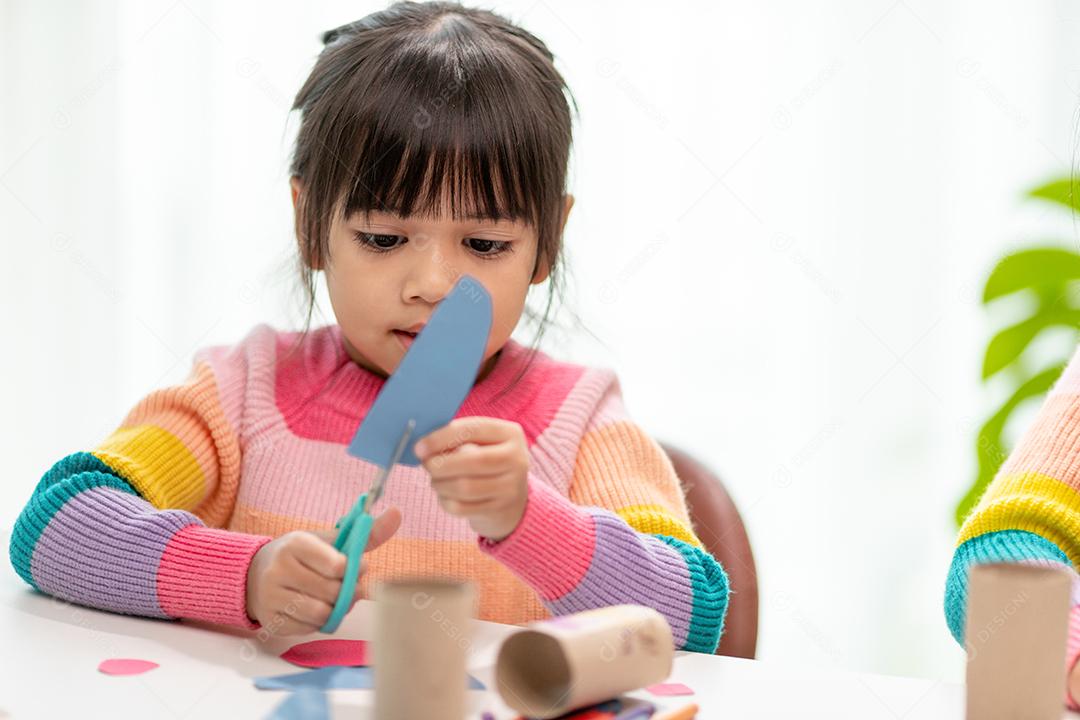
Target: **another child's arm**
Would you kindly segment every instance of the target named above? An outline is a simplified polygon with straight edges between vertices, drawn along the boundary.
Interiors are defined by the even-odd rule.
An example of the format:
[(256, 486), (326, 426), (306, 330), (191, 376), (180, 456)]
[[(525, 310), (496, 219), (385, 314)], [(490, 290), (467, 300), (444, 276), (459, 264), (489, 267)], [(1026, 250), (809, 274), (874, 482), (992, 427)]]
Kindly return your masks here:
[(250, 628), (256, 627), (245, 611), (246, 576), (251, 557), (271, 538), (220, 529), (231, 516), (239, 480), (240, 446), (232, 417), (240, 415), (246, 371), (243, 357), (221, 353), (198, 356), (191, 374), (184, 383), (152, 392), (134, 407), (118, 429), (92, 452), (78, 452), (61, 459), (41, 479), (13, 528), (9, 555), (16, 572), (35, 589), (72, 602), (121, 613), (162, 618), (185, 617)]
[[(949, 629), (957, 641), (963, 643), (969, 569), (973, 564), (1009, 562), (1064, 568), (1072, 575), (1074, 587), (1066, 661), (1067, 669), (1075, 673), (1080, 649), (1080, 581), (1075, 570), (1080, 554), (1080, 355), (1078, 351), (1046, 399), (1033, 424), (1023, 436), (962, 526), (946, 583), (945, 612)], [(1067, 705), (1077, 710), (1080, 686), (1073, 680), (1072, 693), (1066, 693)]]

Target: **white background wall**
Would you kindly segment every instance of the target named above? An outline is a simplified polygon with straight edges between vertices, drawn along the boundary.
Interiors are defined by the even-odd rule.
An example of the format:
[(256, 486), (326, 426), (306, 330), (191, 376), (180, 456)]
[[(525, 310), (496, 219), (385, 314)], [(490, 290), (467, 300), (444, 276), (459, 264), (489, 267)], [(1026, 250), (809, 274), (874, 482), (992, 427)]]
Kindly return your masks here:
[[(1020, 198), (1025, 187), (1068, 170), (1077, 143), (1073, 119), (1080, 79), (1077, 3), (875, 2), (580, 3), (544, 0), (495, 6), (547, 40), (580, 103), (572, 189), (579, 199), (567, 231), (573, 308), (602, 343), (573, 331), (546, 348), (559, 357), (616, 366), (632, 413), (653, 435), (688, 447), (722, 473), (747, 517), (760, 568), (762, 592), (761, 658), (957, 680), (963, 655), (948, 635), (941, 611), (943, 582), (955, 533), (951, 510), (973, 473), (973, 432), (994, 399), (977, 383), (982, 347), (992, 328), (978, 302), (981, 281), (1003, 249), (1036, 238), (1077, 239), (1074, 223), (1055, 210)], [(82, 4), (0, 0), (0, 267), (5, 329), (0, 426), (6, 469), (0, 489), (0, 532), (5, 537), (38, 477), (56, 458), (100, 441), (146, 391), (184, 377), (196, 346), (237, 340), (256, 321), (295, 326), (301, 305), (294, 285), (287, 163), (292, 129), (286, 110), (319, 50), (318, 33), (378, 8), (376, 3), (212, 3), (199, 0)]]

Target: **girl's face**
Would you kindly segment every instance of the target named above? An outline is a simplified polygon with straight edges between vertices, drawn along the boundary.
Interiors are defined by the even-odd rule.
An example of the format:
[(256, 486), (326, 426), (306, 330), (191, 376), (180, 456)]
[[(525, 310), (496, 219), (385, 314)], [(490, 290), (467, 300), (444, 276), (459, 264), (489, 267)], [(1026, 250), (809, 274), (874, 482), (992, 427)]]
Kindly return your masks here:
[[(349, 356), (360, 365), (380, 375), (391, 375), (405, 354), (414, 334), (429, 320), (435, 308), (464, 273), (476, 278), (490, 293), (493, 307), (493, 321), (478, 379), (484, 378), (494, 365), (493, 357), (510, 337), (522, 313), (528, 288), (545, 280), (550, 270), (543, 261), (536, 266), (538, 237), (530, 224), (517, 221), (465, 220), (445, 215), (404, 217), (374, 212), (335, 219), (329, 232), (329, 260), (323, 268), (330, 299)], [(564, 222), (574, 199), (568, 194), (563, 216)], [(299, 189), (294, 179), (294, 203)]]

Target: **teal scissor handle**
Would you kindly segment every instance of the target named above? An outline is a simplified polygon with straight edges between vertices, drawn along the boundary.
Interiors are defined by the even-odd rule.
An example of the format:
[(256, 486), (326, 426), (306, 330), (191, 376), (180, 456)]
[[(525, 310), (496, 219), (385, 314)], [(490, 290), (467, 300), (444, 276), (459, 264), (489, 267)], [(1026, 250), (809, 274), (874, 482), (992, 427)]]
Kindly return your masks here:
[(335, 632), (351, 606), (359, 574), (361, 560), (369, 538), (374, 519), (365, 509), (368, 493), (363, 493), (351, 511), (338, 523), (339, 531), (333, 547), (347, 556), (347, 565), (339, 594), (329, 618), (320, 631), (326, 633)]
[(361, 560), (367, 545), (374, 520), (370, 512), (371, 507), (381, 496), (390, 472), (399, 461), (416, 424), (415, 419), (410, 419), (406, 424), (389, 463), (386, 467), (380, 469), (369, 491), (361, 495), (349, 512), (335, 525), (340, 529), (334, 543), (335, 549), (346, 554), (347, 562), (345, 574), (339, 594), (329, 618), (320, 631), (330, 633), (335, 631), (351, 606), (359, 573)]

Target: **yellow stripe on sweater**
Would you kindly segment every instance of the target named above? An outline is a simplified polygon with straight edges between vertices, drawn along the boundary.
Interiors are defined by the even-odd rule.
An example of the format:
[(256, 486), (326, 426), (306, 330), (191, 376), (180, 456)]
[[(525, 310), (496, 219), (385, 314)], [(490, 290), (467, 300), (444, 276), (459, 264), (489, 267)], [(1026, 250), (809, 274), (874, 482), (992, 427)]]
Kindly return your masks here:
[(1003, 530), (1020, 530), (1035, 533), (1053, 542), (1067, 555), (1074, 565), (1080, 565), (1080, 495), (1071, 486), (1051, 477), (1035, 472), (1001, 476), (990, 485), (976, 508), (963, 524), (957, 543), (959, 545), (976, 536)]
[(118, 429), (93, 451), (94, 455), (111, 467), (131, 484), (137, 492), (157, 508), (193, 509), (206, 495), (206, 482), (196, 458), (177, 437), (162, 428), (151, 425), (137, 425)]
[(616, 513), (622, 518), (636, 531), (648, 534), (671, 536), (693, 546), (701, 548), (702, 544), (690, 529), (669, 514), (667, 510), (659, 505), (636, 505), (620, 508)]

